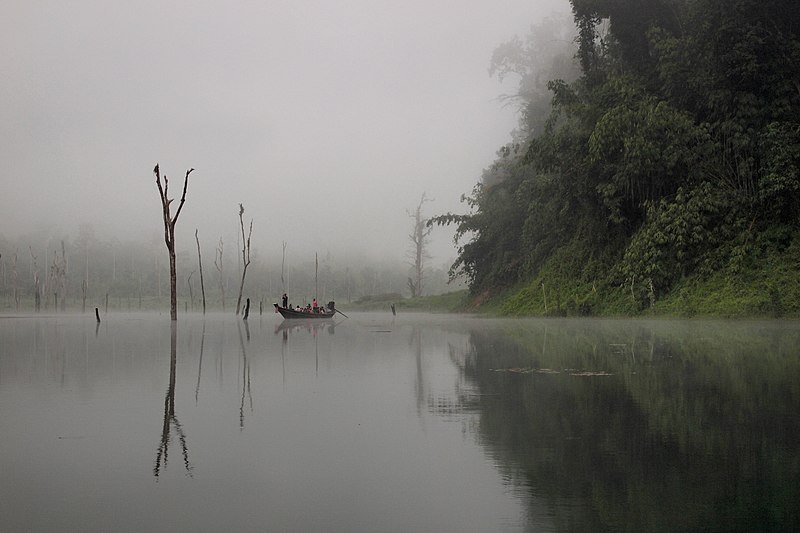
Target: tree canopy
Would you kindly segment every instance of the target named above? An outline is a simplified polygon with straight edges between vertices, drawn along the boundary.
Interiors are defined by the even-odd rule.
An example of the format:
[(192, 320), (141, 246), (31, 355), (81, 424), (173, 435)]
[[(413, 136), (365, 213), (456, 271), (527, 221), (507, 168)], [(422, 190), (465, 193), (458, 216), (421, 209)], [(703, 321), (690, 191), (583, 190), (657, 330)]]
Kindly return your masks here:
[(455, 225), (460, 252), (451, 272), (468, 276), (472, 293), (512, 286), (530, 279), (568, 250), (574, 267), (570, 275), (594, 282), (630, 286), (633, 293), (650, 293), (650, 300), (670, 290), (682, 276), (743, 261), (758, 243), (788, 247), (788, 239), (774, 236), (792, 234), (800, 224), (800, 10), (789, 0), (571, 0), (576, 32), (574, 58), (581, 71), (574, 79), (555, 78), (548, 81), (550, 111), (536, 128), (533, 111), (541, 106), (542, 92), (531, 89), (532, 72), (541, 70), (542, 59), (517, 39), (498, 47), (492, 59), (492, 73), (520, 73), (521, 127), (515, 139), (504, 146), (465, 201), (468, 214), (435, 216), (430, 223)]

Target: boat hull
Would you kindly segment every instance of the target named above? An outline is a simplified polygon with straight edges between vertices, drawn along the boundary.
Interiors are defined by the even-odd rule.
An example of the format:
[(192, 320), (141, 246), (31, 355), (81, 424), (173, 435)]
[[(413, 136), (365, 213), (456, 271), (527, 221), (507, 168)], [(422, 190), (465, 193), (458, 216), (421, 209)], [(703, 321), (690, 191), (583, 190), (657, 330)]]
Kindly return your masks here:
[(286, 319), (310, 319), (314, 320), (321, 319), (332, 319), (336, 312), (336, 310), (316, 313), (312, 312), (298, 311), (291, 309), (282, 307), (275, 303), (274, 306), (277, 312), (281, 314)]

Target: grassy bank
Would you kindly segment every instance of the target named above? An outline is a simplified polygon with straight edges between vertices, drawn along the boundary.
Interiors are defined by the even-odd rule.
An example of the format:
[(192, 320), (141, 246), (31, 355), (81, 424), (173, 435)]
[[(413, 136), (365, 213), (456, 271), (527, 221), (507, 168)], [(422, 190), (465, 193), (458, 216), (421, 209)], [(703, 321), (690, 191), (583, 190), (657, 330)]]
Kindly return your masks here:
[(344, 306), (349, 310), (366, 311), (390, 311), (393, 304), (396, 311), (455, 312), (462, 312), (466, 310), (469, 300), (468, 294), (466, 290), (437, 295), (412, 298), (406, 298), (399, 294), (394, 293), (370, 296), (365, 297)]
[(645, 283), (631, 284), (615, 282), (607, 278), (587, 276), (585, 268), (580, 275), (570, 275), (561, 268), (563, 262), (559, 260), (550, 263), (532, 280), (504, 292), (489, 296), (481, 295), (472, 298), (476, 309), (506, 316), (651, 316), (744, 318), (749, 317), (800, 317), (800, 242), (796, 239), (784, 249), (765, 249), (741, 261), (729, 261), (716, 268), (683, 277), (667, 291), (659, 293)]

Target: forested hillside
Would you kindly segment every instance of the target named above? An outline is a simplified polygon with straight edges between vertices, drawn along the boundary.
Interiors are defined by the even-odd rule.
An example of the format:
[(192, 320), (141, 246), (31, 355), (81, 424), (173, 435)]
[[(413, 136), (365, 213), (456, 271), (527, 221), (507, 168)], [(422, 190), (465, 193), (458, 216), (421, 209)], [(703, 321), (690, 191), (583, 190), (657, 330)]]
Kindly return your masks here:
[(577, 36), (574, 59), (580, 69), (575, 77), (549, 78), (549, 113), (542, 113), (543, 94), (528, 88), (535, 66), (523, 64), (542, 57), (519, 39), (498, 48), (491, 64), (497, 73), (520, 72), (521, 127), (517, 138), (504, 147), (465, 201), (470, 210), (467, 215), (449, 214), (433, 218), (432, 223), (456, 225), (460, 252), (451, 273), (467, 275), (474, 307), (488, 302), (506, 314), (636, 314), (656, 311), (682, 314), (767, 315), (796, 314), (800, 309), (800, 88), (800, 8), (791, 0), (571, 0)]

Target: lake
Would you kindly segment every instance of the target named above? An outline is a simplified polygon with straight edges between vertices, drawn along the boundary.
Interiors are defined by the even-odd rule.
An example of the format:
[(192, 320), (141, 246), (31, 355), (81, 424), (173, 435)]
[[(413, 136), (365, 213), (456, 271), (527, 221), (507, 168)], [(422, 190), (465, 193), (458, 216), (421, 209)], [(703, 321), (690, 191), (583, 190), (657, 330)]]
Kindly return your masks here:
[(708, 531), (800, 530), (800, 322), (495, 319), (430, 314), (350, 313), (335, 322), (288, 324), (273, 313), (241, 321), (230, 315), (182, 315), (172, 328), (168, 314), (109, 314), (99, 326), (91, 315), (0, 317), (0, 530), (9, 531)]

